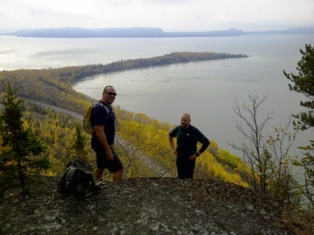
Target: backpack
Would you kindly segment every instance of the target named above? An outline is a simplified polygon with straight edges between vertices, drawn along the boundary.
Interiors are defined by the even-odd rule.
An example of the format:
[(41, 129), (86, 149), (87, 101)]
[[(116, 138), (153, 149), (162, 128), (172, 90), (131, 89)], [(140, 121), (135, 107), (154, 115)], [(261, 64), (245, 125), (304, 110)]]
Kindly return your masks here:
[(100, 102), (97, 103), (89, 106), (88, 106), (83, 117), (83, 128), (87, 134), (93, 134), (94, 128), (93, 130), (93, 126), (91, 122), (91, 117), (92, 111), (95, 106), (100, 105), (105, 108), (107, 113), (107, 115), (106, 119), (109, 115), (109, 111), (108, 107), (104, 105)]
[(60, 194), (82, 198), (84, 198), (88, 195), (92, 194), (94, 192), (99, 190), (100, 188), (95, 182), (93, 175), (93, 169), (91, 165), (87, 162), (83, 160), (77, 159), (72, 159), (68, 164), (65, 171), (58, 181), (58, 188), (57, 190)]

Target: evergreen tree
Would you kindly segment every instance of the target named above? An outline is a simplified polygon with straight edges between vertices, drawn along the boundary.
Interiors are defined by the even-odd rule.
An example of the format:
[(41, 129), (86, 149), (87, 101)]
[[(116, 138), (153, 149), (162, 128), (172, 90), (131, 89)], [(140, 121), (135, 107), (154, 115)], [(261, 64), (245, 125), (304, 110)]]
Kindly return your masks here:
[(22, 106), (23, 100), (17, 97), (17, 93), (18, 89), (12, 89), (11, 85), (3, 83), (3, 86), (6, 94), (3, 113), (0, 116), (0, 130), (1, 140), (0, 163), (0, 196), (3, 196), (4, 192), (11, 187), (15, 186), (16, 182), (20, 184), (22, 190), (23, 196), (27, 196), (29, 192), (28, 176), (35, 175), (43, 169), (48, 169), (49, 165), (49, 161), (47, 157), (41, 156), (45, 149), (45, 147), (41, 140), (32, 132), (30, 128), (23, 128), (22, 111)]
[(72, 147), (73, 148), (75, 152), (76, 158), (88, 160), (86, 159), (87, 153), (87, 151), (83, 148), (85, 147), (86, 139), (82, 134), (82, 128), (76, 125), (75, 128), (76, 132), (75, 141)]
[(291, 73), (289, 74), (284, 71), (283, 70), (285, 77), (295, 84), (289, 84), (290, 90), (298, 92), (304, 94), (309, 100), (300, 102), (300, 105), (309, 109), (309, 112), (302, 112), (293, 116), (299, 120), (296, 124), (300, 129), (305, 130), (309, 128), (314, 127), (314, 72), (314, 47), (306, 44), (304, 52), (301, 48), (300, 52), (302, 55), (302, 59), (298, 63), (298, 67), (296, 68), (299, 72), (298, 75)]
[[(298, 120), (295, 123), (295, 127), (299, 129), (304, 130), (314, 127), (314, 47), (313, 46), (305, 44), (305, 50), (299, 50), (302, 55), (302, 59), (298, 63), (298, 67), (296, 68), (298, 71), (298, 75), (291, 73), (289, 74), (283, 71), (285, 76), (292, 82), (294, 83), (293, 85), (289, 84), (290, 90), (304, 94), (308, 99), (307, 101), (301, 101), (300, 105), (310, 110), (307, 112), (302, 112), (299, 114), (292, 115)], [(306, 183), (305, 188), (306, 195), (314, 206), (314, 154), (313, 156), (314, 148), (314, 139), (311, 139), (309, 145), (300, 147), (302, 149), (306, 150), (304, 158), (302, 160), (302, 164), (305, 170), (306, 174), (305, 179)]]

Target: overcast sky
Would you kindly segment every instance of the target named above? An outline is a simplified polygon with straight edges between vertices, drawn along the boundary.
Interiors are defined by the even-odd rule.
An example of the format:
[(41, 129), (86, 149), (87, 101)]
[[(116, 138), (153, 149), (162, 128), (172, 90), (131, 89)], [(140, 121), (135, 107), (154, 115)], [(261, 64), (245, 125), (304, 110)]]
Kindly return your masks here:
[(165, 32), (184, 31), (201, 31), (222, 30), (232, 28), (247, 30), (284, 29), (302, 26), (314, 26), (314, 0), (0, 0), (0, 32), (9, 32), (20, 29), (25, 29), (67, 27), (100, 28), (151, 27), (162, 28)]

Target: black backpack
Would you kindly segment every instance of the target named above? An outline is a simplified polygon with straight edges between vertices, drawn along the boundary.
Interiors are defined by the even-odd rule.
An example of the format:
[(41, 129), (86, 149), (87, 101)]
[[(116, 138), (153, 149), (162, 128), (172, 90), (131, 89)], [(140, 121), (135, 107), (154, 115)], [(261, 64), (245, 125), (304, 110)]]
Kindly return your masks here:
[(99, 191), (100, 187), (96, 185), (93, 176), (93, 169), (91, 165), (87, 162), (83, 160), (77, 159), (72, 159), (68, 164), (65, 171), (58, 181), (58, 192), (61, 194), (82, 198), (84, 198), (94, 192)]

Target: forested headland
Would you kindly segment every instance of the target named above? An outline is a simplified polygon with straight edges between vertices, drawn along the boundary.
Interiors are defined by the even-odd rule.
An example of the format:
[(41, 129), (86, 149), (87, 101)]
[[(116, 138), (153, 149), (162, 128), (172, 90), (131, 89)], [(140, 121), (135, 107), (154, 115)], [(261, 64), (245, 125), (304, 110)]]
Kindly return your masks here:
[(209, 60), (236, 58), (246, 58), (248, 55), (236, 54), (238, 55), (224, 53), (202, 52), (176, 52), (166, 55), (149, 58), (143, 58), (117, 61), (104, 65), (100, 64), (68, 67), (60, 68), (50, 68), (39, 70), (28, 70), (2, 71), (0, 75), (1, 81), (10, 82), (16, 87), (20, 87), (20, 95), (23, 97), (40, 101), (55, 105), (74, 111), (81, 113), (85, 109), (86, 105), (85, 101), (90, 98), (76, 92), (72, 88), (73, 84), (83, 78), (94, 75), (133, 69), (140, 69), (158, 66), (164, 66), (179, 63), (185, 63)]

